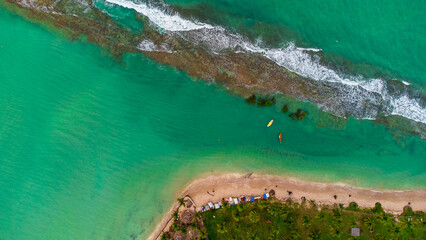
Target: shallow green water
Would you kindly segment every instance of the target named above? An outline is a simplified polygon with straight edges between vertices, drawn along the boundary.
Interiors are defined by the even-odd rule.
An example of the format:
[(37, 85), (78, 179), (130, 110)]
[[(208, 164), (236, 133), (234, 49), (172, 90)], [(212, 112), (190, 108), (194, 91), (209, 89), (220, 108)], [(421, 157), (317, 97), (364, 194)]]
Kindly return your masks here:
[[(377, 188), (424, 188), (426, 164), (425, 142), (417, 137), (403, 136), (398, 142), (383, 126), (367, 121), (350, 120), (343, 130), (317, 127), (319, 121), (329, 122), (309, 104), (293, 103), (291, 111), (302, 105), (310, 113), (304, 122), (294, 122), (274, 107), (260, 109), (246, 104), (243, 99), (232, 96), (221, 88), (191, 79), (179, 71), (156, 64), (140, 55), (125, 55), (122, 64), (110, 58), (107, 54), (91, 44), (67, 41), (0, 9), (0, 142), (0, 239), (144, 239), (176, 197), (177, 189), (195, 176), (212, 171), (256, 171), (262, 173), (287, 174), (325, 181), (340, 181), (361, 186)], [(280, 145), (277, 140), (278, 132), (283, 132), (285, 143)], [(270, 119), (276, 119), (271, 128), (264, 127)]]

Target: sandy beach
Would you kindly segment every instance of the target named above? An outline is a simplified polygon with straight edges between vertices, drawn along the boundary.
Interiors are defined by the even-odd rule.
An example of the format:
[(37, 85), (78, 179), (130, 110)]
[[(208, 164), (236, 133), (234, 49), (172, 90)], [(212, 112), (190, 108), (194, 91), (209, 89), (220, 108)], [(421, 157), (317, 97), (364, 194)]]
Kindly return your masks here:
[[(283, 176), (248, 174), (227, 173), (207, 176), (196, 179), (185, 186), (181, 196), (188, 196), (193, 200), (196, 206), (196, 210), (200, 211), (202, 205), (206, 205), (209, 201), (216, 202), (220, 201), (224, 198), (246, 196), (259, 196), (273, 189), (275, 192), (275, 197), (280, 200), (285, 200), (290, 198), (294, 201), (301, 201), (304, 196), (308, 200), (314, 200), (316, 203), (329, 205), (334, 204), (344, 204), (346, 207), (350, 202), (355, 202), (361, 207), (374, 207), (376, 202), (381, 203), (384, 210), (395, 215), (401, 214), (405, 206), (410, 206), (415, 211), (426, 211), (426, 190), (409, 190), (401, 191), (359, 188), (340, 183), (323, 183), (311, 182), (289, 177)], [(162, 230), (166, 226), (172, 212), (177, 206), (173, 206), (151, 235), (149, 239), (154, 239)], [(337, 196), (336, 200), (333, 195)]]

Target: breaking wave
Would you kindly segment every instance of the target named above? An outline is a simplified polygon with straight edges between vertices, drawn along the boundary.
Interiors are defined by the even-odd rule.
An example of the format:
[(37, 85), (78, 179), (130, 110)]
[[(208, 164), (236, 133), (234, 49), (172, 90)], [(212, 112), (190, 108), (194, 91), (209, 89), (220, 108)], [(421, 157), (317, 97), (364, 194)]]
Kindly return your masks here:
[[(261, 41), (253, 43), (238, 34), (233, 33), (220, 26), (215, 26), (193, 20), (184, 19), (178, 14), (171, 11), (167, 7), (157, 7), (144, 2), (134, 2), (126, 0), (104, 0), (111, 3), (134, 10), (147, 17), (152, 24), (171, 34), (177, 34), (196, 44), (203, 44), (215, 53), (219, 54), (225, 50), (232, 50), (236, 52), (244, 52), (261, 54), (281, 66), (304, 77), (321, 82), (339, 84), (345, 88), (344, 95), (336, 96), (331, 101), (345, 102), (342, 106), (353, 108), (349, 111), (354, 117), (366, 119), (375, 119), (379, 114), (388, 115), (397, 115), (426, 124), (426, 109), (423, 105), (423, 97), (412, 97), (409, 90), (409, 83), (403, 81), (402, 90), (390, 93), (388, 89), (389, 83), (382, 79), (366, 79), (361, 76), (343, 74), (321, 64), (319, 56), (314, 54), (322, 49), (296, 47), (294, 43), (290, 42), (280, 48), (268, 48), (262, 45)], [(156, 46), (152, 41), (144, 40), (137, 48), (146, 51), (168, 51), (165, 46)], [(332, 109), (336, 114), (345, 116), (348, 109), (339, 113), (337, 109)], [(366, 102), (371, 103), (366, 107)]]

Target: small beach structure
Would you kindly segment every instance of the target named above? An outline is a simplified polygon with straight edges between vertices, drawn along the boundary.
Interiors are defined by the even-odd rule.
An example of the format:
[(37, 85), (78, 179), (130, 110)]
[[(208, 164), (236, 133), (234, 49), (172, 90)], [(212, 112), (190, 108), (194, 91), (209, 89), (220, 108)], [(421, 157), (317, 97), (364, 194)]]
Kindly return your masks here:
[(262, 198), (263, 196), (263, 199), (265, 199), (269, 198), (269, 195), (270, 197), (269, 193), (265, 193), (267, 194), (263, 194)]
[(175, 232), (173, 236), (173, 239), (176, 240), (185, 240), (186, 237), (185, 236), (181, 231), (177, 231), (179, 232)]
[(187, 224), (188, 224), (192, 222), (194, 218), (194, 214), (193, 212), (189, 210), (186, 210), (181, 214), (181, 218), (180, 219), (182, 223)]
[(358, 228), (351, 228), (351, 235), (359, 237), (357, 236), (360, 236), (360, 229)]
[(222, 201), (219, 201), (218, 204), (221, 208), (222, 206)]
[(233, 198), (231, 197), (229, 197), (229, 205), (233, 205)]
[(214, 209), (214, 206), (212, 202), (210, 202), (212, 201), (208, 202), (208, 207), (209, 205), (210, 209)]
[(219, 209), (220, 207), (220, 205), (216, 203), (215, 205), (214, 203), (215, 209)]
[(234, 198), (234, 203), (237, 204), (239, 203), (239, 199), (238, 198)]
[(241, 199), (241, 202), (244, 203), (248, 200), (247, 199), (244, 195)]

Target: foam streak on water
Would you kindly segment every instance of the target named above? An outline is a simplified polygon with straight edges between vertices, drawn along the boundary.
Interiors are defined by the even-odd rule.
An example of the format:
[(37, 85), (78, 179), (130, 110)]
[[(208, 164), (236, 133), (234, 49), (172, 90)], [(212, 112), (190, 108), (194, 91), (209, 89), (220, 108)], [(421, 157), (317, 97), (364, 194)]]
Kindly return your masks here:
[(183, 19), (178, 15), (170, 15), (166, 13), (159, 9), (151, 7), (144, 3), (135, 3), (130, 1), (122, 0), (106, 0), (107, 2), (115, 4), (120, 5), (126, 8), (133, 9), (142, 14), (148, 17), (150, 21), (159, 27), (169, 31), (186, 31), (199, 29), (204, 28), (213, 28), (213, 26), (206, 24), (196, 22)]
[[(392, 95), (388, 93), (386, 80), (378, 79), (366, 79), (361, 76), (347, 76), (325, 66), (321, 64), (318, 56), (309, 54), (309, 52), (317, 52), (321, 49), (303, 48), (296, 47), (294, 43), (289, 43), (281, 48), (269, 48), (261, 47), (261, 43), (253, 44), (240, 35), (231, 33), (222, 27), (184, 19), (177, 14), (167, 14), (166, 10), (153, 7), (145, 3), (136, 3), (125, 0), (105, 0), (112, 3), (128, 8), (133, 9), (149, 18), (152, 23), (171, 34), (180, 34), (190, 41), (197, 44), (201, 43), (209, 47), (213, 52), (218, 53), (226, 49), (231, 49), (235, 51), (261, 54), (281, 66), (304, 77), (318, 81), (335, 83), (340, 84), (344, 88), (349, 88), (346, 92), (351, 94), (347, 96), (340, 96), (340, 101), (345, 102), (345, 106), (355, 106), (356, 109), (349, 110), (356, 118), (373, 119), (379, 114), (390, 115), (399, 115), (418, 122), (426, 123), (426, 108), (415, 99), (411, 98), (408, 94), (408, 85), (405, 84), (404, 91), (398, 95)], [(372, 110), (366, 109), (358, 110), (358, 108), (362, 108), (365, 101), (371, 102), (375, 105), (381, 105), (381, 111)], [(145, 51), (151, 50), (160, 51), (165, 51), (164, 47), (156, 47), (151, 44), (149, 48), (143, 47)], [(146, 46), (146, 42), (142, 42), (140, 46)], [(381, 95), (381, 99), (377, 99), (376, 94)]]

